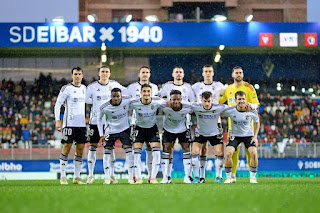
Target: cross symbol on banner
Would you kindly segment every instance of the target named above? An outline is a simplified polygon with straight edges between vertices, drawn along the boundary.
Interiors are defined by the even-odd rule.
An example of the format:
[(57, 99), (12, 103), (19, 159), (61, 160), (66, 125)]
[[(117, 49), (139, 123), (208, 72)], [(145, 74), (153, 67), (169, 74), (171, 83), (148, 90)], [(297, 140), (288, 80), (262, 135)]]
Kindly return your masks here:
[(114, 38), (114, 36), (112, 34), (114, 31), (112, 27), (110, 27), (107, 29), (104, 27), (102, 27), (99, 31), (101, 34), (101, 36), (99, 37), (102, 42), (104, 42), (107, 38), (110, 43)]

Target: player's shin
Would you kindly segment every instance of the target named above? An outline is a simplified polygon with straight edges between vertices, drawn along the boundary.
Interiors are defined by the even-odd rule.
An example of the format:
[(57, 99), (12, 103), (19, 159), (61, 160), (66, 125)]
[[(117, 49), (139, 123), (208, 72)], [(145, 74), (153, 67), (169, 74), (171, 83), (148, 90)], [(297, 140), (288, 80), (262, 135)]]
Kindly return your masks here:
[(61, 177), (66, 177), (66, 169), (68, 161), (68, 156), (66, 155), (60, 154), (60, 169)]
[(162, 168), (163, 178), (167, 178), (168, 174), (167, 171), (168, 173), (169, 161), (169, 153), (163, 152), (162, 155)]
[(198, 153), (197, 155), (192, 155), (191, 157), (192, 167), (194, 175), (195, 178), (199, 178), (199, 171), (200, 165), (198, 157)]
[(96, 151), (97, 147), (92, 145), (89, 146), (88, 159), (88, 163), (89, 177), (93, 177), (93, 174), (96, 161)]
[(234, 179), (236, 177), (236, 173), (238, 164), (239, 158), (240, 147), (238, 147), (238, 149), (233, 153), (232, 160), (233, 164), (232, 169), (232, 173)]
[(223, 156), (217, 156), (216, 154), (215, 159), (215, 167), (216, 177), (222, 178), (223, 161)]
[(82, 157), (80, 156), (75, 155), (74, 160), (74, 178), (80, 178), (80, 174), (82, 166)]
[(160, 165), (160, 147), (152, 147), (152, 158), (153, 156), (152, 164), (152, 168), (151, 179), (156, 179), (159, 169)]
[(191, 174), (191, 156), (190, 152), (186, 152), (184, 153), (183, 154), (183, 162), (185, 174), (185, 177), (189, 177)]
[(207, 157), (205, 156), (200, 156), (200, 178), (205, 178), (205, 172), (207, 161)]
[(148, 177), (150, 177), (152, 173), (152, 165), (153, 159), (152, 148), (150, 146), (146, 146), (146, 161), (148, 173)]
[(141, 157), (142, 149), (140, 148), (134, 148), (134, 171), (136, 179), (139, 180), (141, 179)]
[(110, 173), (111, 177), (114, 177), (114, 165), (116, 161), (114, 149), (113, 148), (111, 155), (111, 160), (110, 169)]
[(130, 148), (125, 148), (126, 158), (126, 163), (128, 167), (128, 173), (129, 179), (133, 179), (133, 161), (132, 148), (128, 147)]
[(108, 180), (110, 179), (110, 172), (111, 158), (112, 150), (107, 148), (105, 148), (104, 151), (103, 160), (103, 164), (105, 176), (105, 179)]

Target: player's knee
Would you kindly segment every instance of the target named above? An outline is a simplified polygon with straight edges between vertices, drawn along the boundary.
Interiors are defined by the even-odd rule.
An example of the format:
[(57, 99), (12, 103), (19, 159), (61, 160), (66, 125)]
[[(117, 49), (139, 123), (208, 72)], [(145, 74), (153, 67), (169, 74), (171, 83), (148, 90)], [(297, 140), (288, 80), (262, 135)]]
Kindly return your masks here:
[(226, 159), (231, 159), (232, 158), (233, 152), (229, 151), (227, 151), (226, 154)]
[(251, 158), (257, 158), (257, 154), (256, 150), (251, 150), (249, 151)]
[(215, 153), (215, 155), (219, 156), (223, 156), (224, 154), (225, 153), (221, 150), (217, 150)]
[(199, 150), (197, 149), (193, 149), (191, 153), (193, 154), (191, 155), (199, 155)]
[(171, 147), (169, 143), (164, 143), (163, 147), (163, 151), (167, 153), (170, 153), (171, 151)]
[(181, 144), (183, 151), (184, 152), (190, 152), (190, 144), (188, 143), (183, 143)]
[(205, 155), (207, 152), (207, 148), (208, 147), (204, 146), (202, 148), (202, 153)]

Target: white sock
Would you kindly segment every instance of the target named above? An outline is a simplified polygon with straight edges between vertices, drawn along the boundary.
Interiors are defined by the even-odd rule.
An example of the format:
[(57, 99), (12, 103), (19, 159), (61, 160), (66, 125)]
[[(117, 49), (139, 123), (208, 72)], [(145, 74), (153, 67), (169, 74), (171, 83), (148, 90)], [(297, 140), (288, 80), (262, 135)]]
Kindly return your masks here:
[(205, 156), (200, 156), (200, 178), (205, 178), (205, 173), (207, 161), (207, 157)]
[(80, 174), (82, 166), (82, 157), (78, 156), (75, 155), (74, 160), (74, 178), (80, 178)]
[(133, 177), (133, 173), (134, 167), (132, 148), (125, 148), (126, 162), (128, 169), (128, 173), (129, 179), (132, 179)]
[(168, 173), (167, 173), (169, 169), (168, 170), (169, 164), (169, 153), (167, 153), (163, 152), (162, 155), (162, 168), (163, 178), (164, 178), (168, 177)]
[(234, 178), (236, 178), (236, 173), (232, 173), (231, 177)]
[(185, 177), (189, 177), (191, 174), (191, 157), (190, 152), (185, 152), (187, 153), (183, 153), (183, 162), (185, 174)]
[(138, 148), (134, 148), (134, 171), (136, 179), (139, 180), (141, 179), (141, 155), (142, 149)]
[(64, 177), (66, 177), (66, 169), (68, 161), (68, 156), (61, 154), (60, 155), (60, 173), (61, 175), (59, 176)]
[(97, 147), (90, 145), (89, 147), (88, 158), (87, 156), (88, 160), (87, 158), (88, 165), (89, 177), (93, 177), (93, 174), (96, 161), (96, 151)]
[(111, 155), (111, 159), (110, 170), (110, 174), (112, 178), (114, 175), (114, 165), (116, 161), (114, 150), (113, 148)]
[(192, 165), (194, 176), (195, 178), (199, 178), (199, 171), (200, 165), (198, 157), (198, 155), (192, 155), (191, 158)]
[(150, 177), (152, 174), (152, 166), (153, 158), (152, 151), (151, 147), (146, 147), (146, 161), (148, 173), (148, 177)]
[(167, 173), (167, 176), (170, 177), (171, 177), (172, 170), (173, 166), (173, 158), (171, 158), (170, 157), (169, 162)]
[(215, 159), (215, 167), (216, 177), (218, 177), (222, 178), (222, 174), (223, 162), (223, 156), (216, 156)]
[(225, 167), (226, 177), (227, 178), (231, 178), (231, 175), (232, 167)]
[(110, 179), (110, 172), (111, 160), (111, 156), (112, 150), (108, 149), (105, 148), (104, 150), (103, 161), (103, 165), (105, 177), (105, 179)]
[(160, 147), (153, 147), (152, 150), (152, 155), (153, 159), (152, 164), (152, 170), (151, 179), (156, 179), (159, 169), (160, 165)]
[(256, 178), (257, 171), (257, 167), (251, 167), (250, 165), (250, 178)]

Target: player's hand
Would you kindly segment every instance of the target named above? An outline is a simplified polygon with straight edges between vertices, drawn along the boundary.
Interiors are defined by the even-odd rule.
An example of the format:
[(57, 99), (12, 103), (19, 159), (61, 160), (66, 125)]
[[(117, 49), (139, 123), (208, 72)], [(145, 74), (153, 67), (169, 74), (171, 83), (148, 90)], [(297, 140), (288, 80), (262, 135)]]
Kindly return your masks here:
[(132, 124), (130, 127), (130, 137), (133, 141), (134, 140), (136, 135), (136, 130), (135, 132), (136, 125)]
[(167, 107), (171, 107), (171, 102), (169, 98), (167, 101), (166, 99), (166, 105)]
[(245, 109), (246, 107), (246, 112), (250, 112), (252, 109), (250, 104), (248, 103), (246, 103)]
[(257, 137), (253, 137), (251, 141), (251, 145), (252, 143), (256, 143), (255, 144), (258, 149), (258, 141)]
[(60, 132), (62, 131), (62, 120), (57, 120), (55, 124), (55, 129)]
[(104, 144), (106, 140), (105, 141), (105, 136), (101, 136), (100, 139), (101, 143)]

